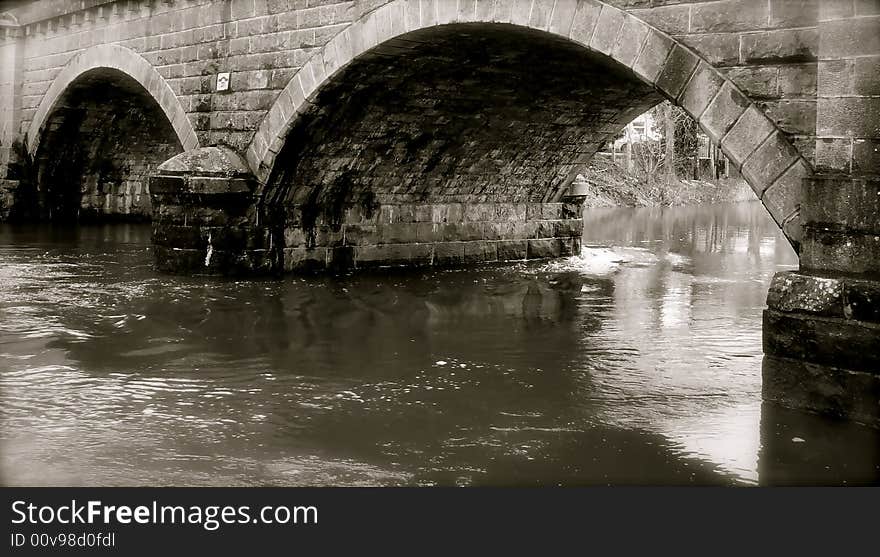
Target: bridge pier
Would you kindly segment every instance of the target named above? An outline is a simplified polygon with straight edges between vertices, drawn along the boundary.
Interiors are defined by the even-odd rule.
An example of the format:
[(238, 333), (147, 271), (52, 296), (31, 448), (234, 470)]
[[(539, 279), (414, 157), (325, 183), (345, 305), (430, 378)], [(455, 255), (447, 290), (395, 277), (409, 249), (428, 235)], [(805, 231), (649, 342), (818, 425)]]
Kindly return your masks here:
[(580, 253), (582, 229), (582, 196), (570, 195), (555, 203), (446, 203), (436, 202), (414, 203), (340, 202), (276, 204), (260, 200), (259, 187), (243, 158), (227, 147), (209, 147), (185, 152), (163, 163), (149, 182), (153, 210), (153, 239), (157, 268), (174, 273), (243, 274), (332, 271), (392, 266), (455, 266), (476, 263), (552, 258)]
[(161, 164), (149, 182), (152, 207), (153, 244), (157, 268), (164, 272), (186, 274), (252, 274), (270, 270), (268, 243), (264, 230), (254, 225), (256, 183), (245, 161), (231, 149), (224, 147), (207, 147), (182, 153)]
[(768, 297), (768, 308), (764, 314), (764, 398), (786, 406), (833, 414), (880, 427), (880, 270), (880, 178), (831, 175), (817, 175), (804, 181), (804, 195), (801, 213), (804, 224), (800, 271), (779, 273), (775, 276)]
[(801, 182), (800, 218), (803, 226), (800, 247), (800, 270), (796, 273), (779, 273), (773, 280), (764, 317), (764, 398), (787, 406), (832, 414), (880, 427), (880, 216), (880, 100), (880, 82), (876, 79), (880, 49), (880, 42), (863, 38), (879, 36), (880, 18), (840, 4), (821, 5), (817, 24), (818, 38), (815, 173)]

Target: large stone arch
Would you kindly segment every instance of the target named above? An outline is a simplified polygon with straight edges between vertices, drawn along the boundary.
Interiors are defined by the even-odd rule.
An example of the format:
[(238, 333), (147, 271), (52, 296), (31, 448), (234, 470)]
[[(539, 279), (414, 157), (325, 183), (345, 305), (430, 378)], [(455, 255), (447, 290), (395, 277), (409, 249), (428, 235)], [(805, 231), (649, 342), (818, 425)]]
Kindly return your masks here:
[(392, 39), (409, 33), (443, 25), (476, 23), (513, 25), (550, 34), (571, 41), (612, 60), (688, 112), (720, 147), (737, 168), (795, 247), (799, 246), (801, 231), (799, 211), (801, 179), (813, 173), (811, 167), (773, 122), (728, 79), (699, 55), (673, 38), (625, 11), (594, 0), (402, 0), (393, 1), (364, 15), (334, 37), (302, 66), (278, 97), (263, 120), (246, 152), (248, 163), (260, 181), (266, 184), (289, 132), (321, 90), (338, 72), (364, 53)]
[(36, 154), (46, 123), (54, 108), (72, 83), (84, 74), (93, 70), (105, 68), (122, 72), (137, 82), (156, 102), (169, 121), (185, 151), (197, 148), (199, 144), (197, 136), (182, 106), (170, 86), (149, 62), (132, 50), (119, 45), (111, 44), (94, 46), (76, 55), (58, 74), (45, 94), (34, 115), (25, 137), (28, 154), (32, 157)]

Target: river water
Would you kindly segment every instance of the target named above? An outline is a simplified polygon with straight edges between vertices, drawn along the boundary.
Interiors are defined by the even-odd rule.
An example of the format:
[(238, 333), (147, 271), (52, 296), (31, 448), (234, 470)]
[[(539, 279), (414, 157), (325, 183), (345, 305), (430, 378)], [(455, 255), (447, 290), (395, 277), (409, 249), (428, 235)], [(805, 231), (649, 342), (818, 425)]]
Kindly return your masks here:
[(880, 438), (875, 430), (774, 407), (761, 401), (761, 316), (770, 279), (776, 271), (796, 268), (797, 258), (758, 202), (697, 207), (588, 210), (582, 256), (552, 261), (448, 270), (397, 271), (346, 276), (248, 280), (164, 276), (153, 271), (149, 225), (0, 227), (0, 481), (14, 485), (519, 485), (877, 483), (880, 476)]

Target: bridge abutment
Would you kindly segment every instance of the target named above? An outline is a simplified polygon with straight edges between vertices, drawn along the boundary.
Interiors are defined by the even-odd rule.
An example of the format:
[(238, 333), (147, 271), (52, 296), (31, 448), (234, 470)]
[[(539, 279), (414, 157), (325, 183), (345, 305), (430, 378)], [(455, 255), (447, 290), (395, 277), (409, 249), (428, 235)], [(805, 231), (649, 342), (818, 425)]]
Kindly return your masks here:
[(790, 407), (832, 414), (880, 427), (880, 216), (880, 82), (876, 78), (880, 60), (880, 18), (874, 10), (830, 2), (820, 7), (817, 27), (818, 39), (815, 175), (803, 179), (801, 186), (800, 220), (803, 226), (799, 272), (776, 274), (768, 296), (768, 307), (764, 315), (764, 399)]
[(880, 219), (880, 178), (833, 175), (817, 175), (804, 181), (804, 203), (801, 210), (804, 227), (800, 271), (777, 273), (771, 286), (764, 318), (764, 399), (792, 407), (831, 414), (880, 427)]

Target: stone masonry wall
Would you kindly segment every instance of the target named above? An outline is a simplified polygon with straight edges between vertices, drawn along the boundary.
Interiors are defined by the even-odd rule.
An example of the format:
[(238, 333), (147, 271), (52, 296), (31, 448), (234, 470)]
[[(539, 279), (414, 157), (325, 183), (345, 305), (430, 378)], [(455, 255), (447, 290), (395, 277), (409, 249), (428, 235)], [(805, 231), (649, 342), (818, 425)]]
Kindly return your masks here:
[(274, 204), (298, 204), (307, 199), (322, 206), (357, 203), (364, 197), (386, 204), (420, 202), (557, 201), (583, 164), (630, 119), (660, 101), (661, 96), (649, 87), (573, 43), (522, 30), (473, 24), (449, 28), (440, 33), (429, 29), (389, 41), (379, 52), (398, 51), (392, 64), (382, 55), (356, 60), (331, 82), (313, 102), (314, 107), (292, 130), (278, 159), (265, 196)]
[[(26, 130), (41, 99), (56, 74), (77, 53), (96, 44), (117, 43), (133, 49), (151, 62), (169, 83), (183, 105), (203, 145), (224, 144), (243, 150), (269, 106), (296, 70), (320, 47), (358, 16), (387, 2), (380, 0), (341, 2), (334, 0), (153, 0), (104, 2), (54, 2), (53, 10), (33, 11), (31, 22), (25, 19), (21, 130)], [(819, 0), (727, 0), (704, 2), (665, 2), (654, 0), (613, 0), (609, 3), (619, 6), (680, 39), (726, 71), (732, 80), (764, 103), (771, 116), (811, 160), (815, 77), (815, 8)], [(216, 72), (233, 71), (230, 94), (212, 93)]]
[[(13, 144), (18, 138), (18, 122), (20, 115), (20, 98), (16, 93), (16, 86), (21, 80), (22, 65), (21, 60), (22, 53), (20, 45), (22, 41), (20, 40), (21, 32), (18, 28), (5, 25), (0, 20), (0, 179), (10, 178), (10, 165), (15, 165)], [(16, 175), (16, 169), (12, 168), (11, 173)]]
[(791, 140), (808, 162), (815, 163), (815, 150), (818, 33), (817, 27), (820, 5), (843, 4), (852, 0), (727, 0), (698, 1), (676, 0), (610, 0), (611, 4), (624, 9), (671, 35), (703, 56), (753, 99)]
[(490, 203), (480, 204), (433, 203), (417, 204), (382, 205), (374, 209), (352, 208), (347, 210), (341, 222), (333, 222), (321, 217), (311, 223), (293, 219), (283, 230), (283, 268), (285, 272), (341, 268), (366, 268), (380, 266), (415, 265), (456, 266), (470, 263), (549, 258), (580, 253), (582, 226), (579, 204), (561, 203)]

